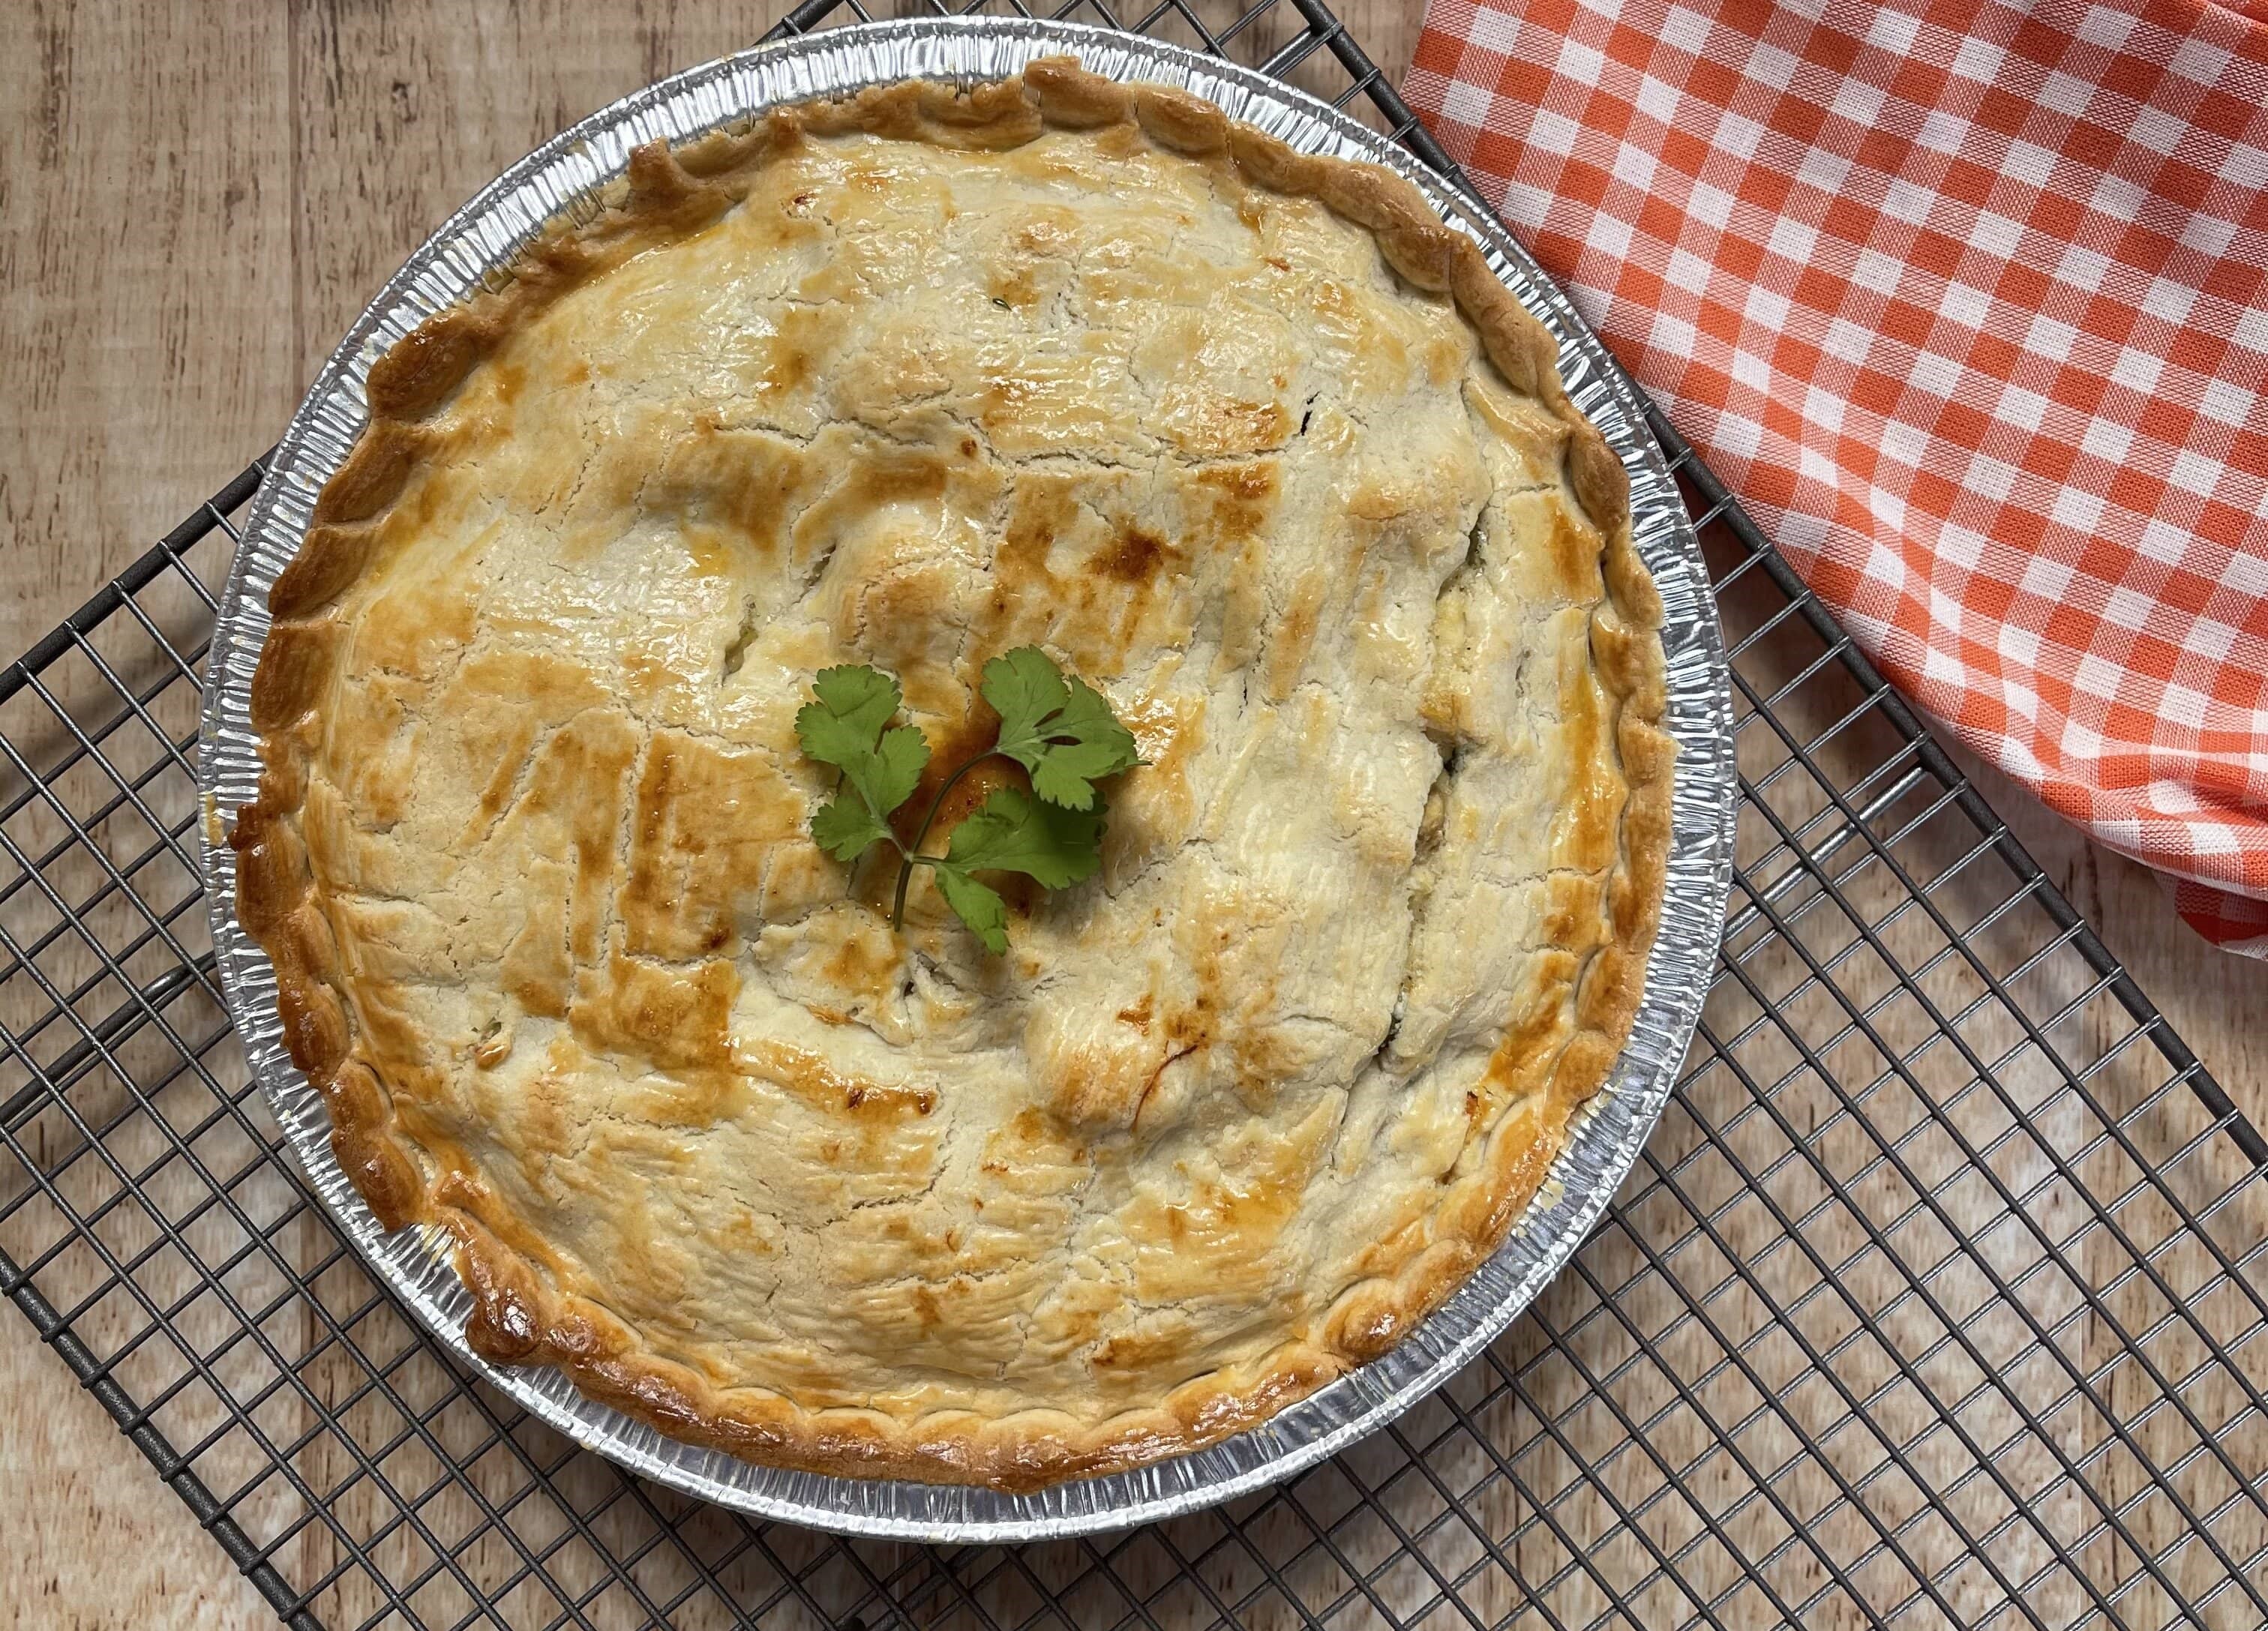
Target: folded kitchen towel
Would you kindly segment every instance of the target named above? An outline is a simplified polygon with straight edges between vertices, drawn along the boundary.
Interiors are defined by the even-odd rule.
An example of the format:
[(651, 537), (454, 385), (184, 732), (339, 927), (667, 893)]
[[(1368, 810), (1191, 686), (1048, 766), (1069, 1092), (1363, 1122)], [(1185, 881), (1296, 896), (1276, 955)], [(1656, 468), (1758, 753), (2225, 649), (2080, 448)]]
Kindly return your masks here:
[(1436, 135), (1886, 672), (1964, 741), (2102, 841), (2167, 874), (2183, 916), (2216, 943), (2268, 956), (2268, 0), (2242, 11), (2191, 0), (2081, 4), (1674, 0), (1432, 0), (1406, 93)]

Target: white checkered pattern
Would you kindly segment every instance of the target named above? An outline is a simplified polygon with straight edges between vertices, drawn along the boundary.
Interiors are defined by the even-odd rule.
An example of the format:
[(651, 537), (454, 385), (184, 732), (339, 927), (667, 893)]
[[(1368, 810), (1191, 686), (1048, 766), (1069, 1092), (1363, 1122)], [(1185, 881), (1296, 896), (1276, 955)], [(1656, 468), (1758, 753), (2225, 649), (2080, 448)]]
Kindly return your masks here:
[(2268, 956), (2268, 0), (2020, 4), (2014, 0), (1432, 0), (1407, 94), (1441, 139), (1884, 668), (1955, 733), (2099, 838), (2169, 875), (2182, 914), (2217, 943)]

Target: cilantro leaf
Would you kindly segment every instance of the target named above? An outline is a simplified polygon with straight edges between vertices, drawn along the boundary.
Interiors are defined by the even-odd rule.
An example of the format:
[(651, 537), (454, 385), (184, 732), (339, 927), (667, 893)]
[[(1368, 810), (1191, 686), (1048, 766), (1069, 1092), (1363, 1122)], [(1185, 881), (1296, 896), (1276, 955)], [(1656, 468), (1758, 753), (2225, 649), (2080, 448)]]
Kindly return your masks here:
[(820, 671), (813, 685), (814, 701), (799, 710), (795, 723), (798, 737), (806, 754), (817, 761), (843, 768), (874, 751), (880, 731), (902, 704), (902, 691), (895, 680), (867, 665), (844, 665)]
[(1002, 719), (997, 750), (1023, 766), (1031, 775), (1034, 790), (1049, 804), (1082, 812), (1095, 808), (1095, 782), (1142, 763), (1135, 738), (1115, 716), (1106, 698), (1079, 678), (1066, 678), (1046, 653), (1029, 646), (1015, 649), (984, 665), (981, 692)]
[(941, 865), (934, 869), (935, 879), (949, 907), (985, 947), (997, 956), (1007, 950), (1005, 904), (1001, 895), (990, 886), (965, 874)]
[(931, 749), (921, 730), (907, 725), (885, 731), (872, 760), (861, 768), (845, 767), (846, 772), (878, 816), (885, 818), (912, 794), (931, 757)]
[(1106, 699), (1082, 680), (1071, 680), (1070, 700), (1057, 715), (1051, 734), (1061, 738), (1051, 742), (1037, 763), (1027, 763), (1035, 790), (1043, 800), (1079, 811), (1094, 807), (1096, 782), (1142, 762), (1134, 737), (1116, 719)]
[(1048, 888), (1059, 887), (1090, 877), (1099, 869), (1102, 815), (1068, 810), (1028, 797), (1014, 788), (995, 788), (982, 806), (954, 827), (945, 856), (932, 860), (941, 893), (961, 921), (996, 954), (1005, 951), (1005, 907), (998, 893), (973, 877), (978, 871), (1020, 871)]
[(844, 864), (856, 861), (871, 845), (890, 835), (885, 824), (875, 819), (862, 800), (838, 797), (814, 812), (810, 823), (812, 836), (820, 848)]
[(843, 863), (854, 861), (872, 844), (888, 836), (887, 816), (912, 793), (931, 755), (924, 733), (911, 726), (884, 729), (903, 701), (898, 682), (869, 666), (835, 666), (819, 672), (813, 686), (815, 701), (798, 711), (797, 734), (807, 757), (838, 768), (858, 798), (855, 805), (839, 796), (813, 815), (814, 840)]
[(981, 693), (1002, 716), (1001, 751), (1013, 753), (1010, 744), (1027, 741), (1039, 721), (1064, 707), (1070, 691), (1057, 665), (1039, 648), (1027, 646), (1012, 650), (985, 663), (982, 676)]
[(1101, 867), (1100, 843), (1103, 825), (1101, 812), (1073, 812), (1030, 798), (1012, 787), (995, 788), (980, 808), (954, 828), (945, 860), (962, 871), (1005, 871), (1024, 873), (1048, 888), (1060, 887), (1092, 876)]

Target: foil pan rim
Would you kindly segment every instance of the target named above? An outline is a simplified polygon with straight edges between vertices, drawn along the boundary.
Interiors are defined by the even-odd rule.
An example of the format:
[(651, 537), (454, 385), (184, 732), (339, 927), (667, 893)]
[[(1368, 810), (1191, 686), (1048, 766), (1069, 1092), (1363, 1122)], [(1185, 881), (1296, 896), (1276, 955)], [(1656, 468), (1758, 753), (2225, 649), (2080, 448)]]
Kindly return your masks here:
[[(853, 1534), (943, 1544), (1052, 1539), (1179, 1516), (1289, 1478), (1391, 1422), (1479, 1355), (1565, 1263), (1601, 1216), (1665, 1105), (1709, 986), (1729, 882), (1734, 793), (1729, 672), (1708, 579), (1682, 499), (1631, 387), (1571, 305), (1497, 223), (1409, 155), (1324, 103), (1252, 70), (1154, 40), (1080, 24), (965, 17), (861, 25), (762, 45), (660, 81), (593, 114), (509, 169), (445, 223), (387, 283), (321, 371), (279, 444), (224, 590), (208, 666), (199, 762), (209, 915), (228, 1007), (249, 1061), (308, 1185), (360, 1256), (462, 1365), (579, 1444), (654, 1481), (756, 1517)], [(630, 148), (659, 136), (678, 140), (777, 105), (915, 77), (973, 81), (1005, 77), (1037, 56), (1069, 50), (1101, 74), (1183, 86), (1301, 148), (1385, 164), (1417, 183), (1445, 219), (1479, 241), (1500, 277), (1555, 333), (1571, 397), (1597, 422), (1631, 476), (1635, 541), (1664, 596), (1670, 731), (1679, 745), (1668, 890), (1637, 1023), (1608, 1086), (1579, 1113), (1542, 1192), (1500, 1249), (1400, 1346), (1248, 1432), (1167, 1462), (1016, 1496), (979, 1488), (842, 1478), (763, 1467), (675, 1441), (586, 1398), (558, 1370), (491, 1367), (470, 1353), (462, 1335), (470, 1303), (433, 1229), (386, 1235), (330, 1154), (328, 1111), (283, 1050), (272, 967), (234, 919), (234, 858), (220, 835), (256, 789), (258, 765), (248, 716), (248, 684), (267, 627), (265, 593), (305, 534), (313, 500), (365, 422), (361, 381), (371, 360), (409, 328), (462, 296), (550, 218), (621, 171)]]

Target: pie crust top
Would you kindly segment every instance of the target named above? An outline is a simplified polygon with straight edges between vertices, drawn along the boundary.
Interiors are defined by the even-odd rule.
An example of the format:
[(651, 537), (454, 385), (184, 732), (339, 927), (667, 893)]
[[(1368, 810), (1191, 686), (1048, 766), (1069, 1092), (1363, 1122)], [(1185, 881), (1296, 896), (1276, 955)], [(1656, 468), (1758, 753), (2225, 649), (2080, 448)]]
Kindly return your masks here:
[[(645, 147), (601, 202), (544, 231), (506, 279), (430, 320), (370, 367), (370, 419), (277, 584), (251, 700), (266, 772), (235, 828), (240, 920), (272, 958), (291, 1055), (329, 1102), (339, 1160), (387, 1228), (423, 1220), (454, 1238), (482, 1355), (564, 1367), (587, 1392), (677, 1436), (774, 1465), (1019, 1488), (1159, 1458), (1243, 1429), (1394, 1344), (1501, 1240), (1627, 1038), (1658, 914), (1670, 825), (1659, 597), (1631, 548), (1623, 471), (1561, 388), (1551, 340), (1409, 184), (1378, 168), (1300, 154), (1179, 91), (1114, 84), (1060, 59), (974, 92), (916, 83), (787, 110), (675, 150)], [(832, 775), (800, 754), (792, 722), (821, 667), (867, 662), (899, 678), (939, 776), (986, 742), (982, 664), (1033, 643), (1106, 694), (1149, 761), (1111, 783), (1102, 871), (1078, 887), (1015, 898), (1007, 955), (988, 956), (922, 878), (902, 934), (886, 916), (894, 869), (838, 866), (807, 835)], [(937, 831), (984, 796), (975, 775)]]

